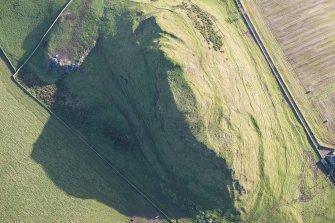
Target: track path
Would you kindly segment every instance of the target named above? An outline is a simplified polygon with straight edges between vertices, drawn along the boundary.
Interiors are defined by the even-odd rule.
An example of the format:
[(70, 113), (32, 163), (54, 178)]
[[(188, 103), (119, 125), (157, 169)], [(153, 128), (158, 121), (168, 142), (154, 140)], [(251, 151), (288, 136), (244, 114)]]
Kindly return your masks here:
[(315, 151), (321, 158), (323, 155), (321, 151), (327, 150), (334, 150), (334, 148), (328, 148), (321, 145), (317, 140), (307, 121), (306, 121), (290, 92), (287, 86), (278, 70), (274, 64), (269, 53), (268, 52), (259, 35), (253, 25), (245, 10), (243, 5), (240, 0), (234, 0), (241, 15), (254, 39), (261, 51), (269, 66), (279, 85), (282, 92), (283, 92), (284, 96), (287, 100), (293, 112), (304, 129), (308, 139), (312, 145)]
[(139, 194), (146, 200), (160, 213), (161, 213), (165, 220), (171, 223), (178, 221), (176, 219), (170, 218), (168, 214), (155, 202), (147, 195), (135, 185), (117, 168), (104, 156), (97, 151), (85, 138), (80, 132), (70, 126), (61, 118), (52, 111), (47, 107), (38, 99), (25, 88), (17, 79), (17, 75), (33, 56), (42, 44), (45, 39), (49, 33), (55, 25), (61, 16), (64, 11), (69, 7), (73, 0), (69, 0), (64, 6), (42, 37), (41, 39), (34, 49), (29, 55), (25, 61), (16, 69), (13, 65), (11, 61), (3, 49), (0, 46), (0, 53), (2, 53), (7, 61), (6, 62), (11, 66), (9, 66), (14, 73), (12, 75), (12, 79), (15, 83), (20, 88), (33, 99), (41, 106), (51, 115), (65, 126), (77, 137), (92, 151), (99, 157), (101, 161), (111, 168), (115, 173), (129, 185)]

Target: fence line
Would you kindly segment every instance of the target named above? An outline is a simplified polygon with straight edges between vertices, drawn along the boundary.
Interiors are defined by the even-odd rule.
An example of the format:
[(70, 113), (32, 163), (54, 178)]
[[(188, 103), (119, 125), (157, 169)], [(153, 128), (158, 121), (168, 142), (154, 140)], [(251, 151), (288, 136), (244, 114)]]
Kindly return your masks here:
[(0, 47), (0, 53), (2, 53), (10, 66), (11, 70), (11, 72), (12, 70), (14, 74), (16, 72), (16, 68), (15, 67), (9, 58), (9, 57), (4, 50)]
[(44, 34), (39, 42), (35, 48), (30, 54), (26, 60), (23, 63), (17, 70), (14, 74), (13, 76), (15, 77), (19, 72), (26, 64), (36, 52), (46, 37), (57, 22), (60, 17), (62, 14), (68, 7), (72, 2), (74, 0), (69, 0), (65, 5), (61, 11), (57, 16)]

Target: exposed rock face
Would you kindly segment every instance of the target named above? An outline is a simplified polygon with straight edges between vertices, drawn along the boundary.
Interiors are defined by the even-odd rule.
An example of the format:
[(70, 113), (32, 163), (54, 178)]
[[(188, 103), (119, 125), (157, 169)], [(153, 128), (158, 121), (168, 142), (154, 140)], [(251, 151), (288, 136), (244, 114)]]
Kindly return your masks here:
[(50, 60), (48, 66), (49, 70), (55, 70), (58, 72), (63, 73), (67, 73), (76, 71), (81, 65), (89, 54), (96, 44), (96, 42), (89, 48), (83, 52), (79, 58), (80, 59), (75, 60), (71, 59), (68, 53), (59, 51), (60, 52), (49, 53), (48, 55)]

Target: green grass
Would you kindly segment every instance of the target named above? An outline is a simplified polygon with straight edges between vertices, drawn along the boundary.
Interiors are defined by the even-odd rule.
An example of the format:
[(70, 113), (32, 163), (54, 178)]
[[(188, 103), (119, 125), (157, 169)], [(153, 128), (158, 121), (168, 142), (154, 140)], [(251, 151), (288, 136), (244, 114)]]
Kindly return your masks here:
[[(212, 19), (218, 33), (222, 34), (222, 53), (209, 48), (201, 32), (185, 11), (180, 8), (182, 1), (140, 1), (135, 2), (117, 1), (113, 2), (94, 0), (87, 10), (87, 15), (79, 29), (72, 26), (73, 21), (62, 19), (49, 38), (47, 45), (38, 52), (21, 76), (32, 73), (45, 82), (41, 85), (57, 84), (58, 91), (51, 108), (85, 136), (95, 148), (107, 157), (137, 185), (174, 217), (185, 221), (212, 222), (236, 221), (257, 222), (319, 222), (333, 222), (332, 210), (334, 190), (321, 171), (314, 166), (317, 159), (300, 126), (282, 95), (276, 82), (258, 48), (251, 38), (246, 34), (247, 30), (232, 1), (191, 1)], [(56, 70), (48, 71), (47, 54), (62, 48), (72, 37), (73, 31), (80, 38), (96, 41), (96, 45), (78, 71), (60, 75)], [(37, 141), (48, 137), (48, 132), (43, 130)], [(72, 7), (69, 12), (77, 14), (81, 7)], [(92, 27), (94, 35), (88, 34), (88, 27)], [(40, 163), (43, 168), (48, 169), (48, 163)], [(59, 183), (58, 178), (52, 178), (55, 183)], [(77, 52), (70, 55), (76, 58)], [(59, 186), (66, 191), (66, 186)], [(74, 47), (72, 52), (79, 48)]]
[[(94, 44), (98, 36), (98, 28), (99, 20), (103, 14), (103, 7), (104, 0), (96, 1), (84, 0), (86, 1), (75, 1), (71, 4), (70, 9), (61, 18), (60, 25), (56, 27), (54, 31), (50, 37), (48, 48), (48, 52), (55, 54), (57, 50), (57, 52), (66, 54), (74, 61), (78, 60), (83, 52), (87, 49), (94, 47)], [(88, 33), (87, 30), (91, 30)]]
[(35, 102), (27, 96), (10, 80), (7, 68), (0, 60), (0, 121), (1, 125), (0, 136), (1, 151), (0, 168), (1, 183), (0, 192), (0, 222), (7, 222), (23, 221), (30, 222), (129, 222), (129, 216), (155, 217), (157, 213), (152, 207), (109, 168), (83, 143), (58, 121), (53, 118)]
[(15, 0), (11, 1), (5, 1), (1, 2), (0, 15), (0, 45), (9, 56), (14, 65), (17, 66), (24, 60), (37, 44), (42, 36), (63, 6), (67, 2), (66, 0), (52, 1), (45, 1), (41, 0), (33, 2)]

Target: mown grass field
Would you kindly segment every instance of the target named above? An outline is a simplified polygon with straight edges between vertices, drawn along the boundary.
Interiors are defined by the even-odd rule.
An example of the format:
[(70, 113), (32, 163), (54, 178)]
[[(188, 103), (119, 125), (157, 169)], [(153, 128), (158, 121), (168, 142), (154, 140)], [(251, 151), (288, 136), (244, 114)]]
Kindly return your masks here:
[[(183, 221), (206, 222), (331, 222), (335, 220), (332, 213), (334, 190), (316, 164), (317, 159), (303, 131), (282, 95), (262, 55), (247, 30), (232, 0), (224, 1), (209, 0), (205, 1), (129, 1), (78, 0), (66, 13), (50, 35), (46, 43), (19, 76), (31, 91), (45, 101), (47, 105), (69, 124), (80, 131), (96, 149), (107, 157), (137, 185), (174, 217)], [(59, 51), (70, 60), (76, 61), (84, 50), (91, 47), (93, 42), (94, 47), (77, 72), (67, 72), (57, 68), (50, 69), (48, 55)], [(67, 186), (57, 177), (50, 177), (61, 190), (68, 191)], [(36, 140), (37, 145), (50, 135), (45, 127)], [(47, 173), (55, 168), (47, 162), (38, 161)], [(79, 43), (81, 47), (73, 47), (73, 34)], [(113, 198), (107, 198), (104, 202), (113, 202)], [(51, 119), (45, 125), (50, 126)]]
[(334, 109), (334, 86), (335, 42), (334, 20), (335, 16), (334, 10), (335, 6), (334, 1), (299, 1), (281, 2), (269, 0), (267, 1), (244, 1), (250, 15), (254, 21), (279, 67), (281, 69), (286, 81), (299, 104), (308, 121), (319, 139), (323, 145), (333, 147), (335, 144), (334, 132), (335, 128)]

